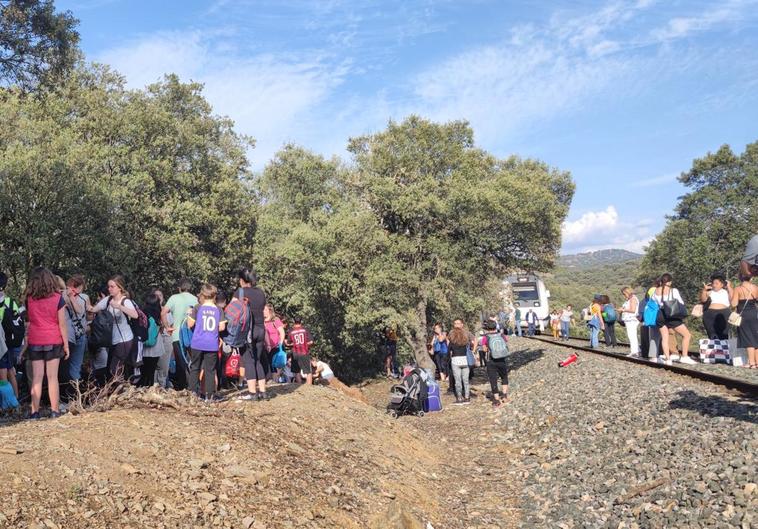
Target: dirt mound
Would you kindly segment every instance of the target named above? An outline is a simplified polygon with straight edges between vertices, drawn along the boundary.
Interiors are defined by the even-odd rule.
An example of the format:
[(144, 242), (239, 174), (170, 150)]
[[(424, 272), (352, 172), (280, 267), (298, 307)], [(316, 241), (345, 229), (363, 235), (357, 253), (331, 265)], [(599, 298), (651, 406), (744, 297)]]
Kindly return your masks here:
[(0, 527), (78, 528), (121, 527), (238, 527), (257, 529), (279, 527), (368, 527), (384, 516), (398, 527), (448, 527), (455, 514), (432, 491), (439, 488), (444, 456), (410, 424), (389, 419), (383, 412), (330, 388), (282, 386), (273, 388), (274, 399), (265, 403), (233, 401), (165, 409), (122, 409), (65, 416), (59, 419), (9, 424), (0, 427), (0, 447), (23, 450), (21, 454), (0, 453), (4, 485), (4, 499), (0, 507)]

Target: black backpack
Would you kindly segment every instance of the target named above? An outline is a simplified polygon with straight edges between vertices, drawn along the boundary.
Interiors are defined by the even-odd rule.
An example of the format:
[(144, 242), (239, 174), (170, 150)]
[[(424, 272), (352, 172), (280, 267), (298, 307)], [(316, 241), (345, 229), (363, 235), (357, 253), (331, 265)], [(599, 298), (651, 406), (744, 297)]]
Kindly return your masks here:
[(17, 303), (6, 296), (0, 306), (0, 318), (2, 321), (2, 329), (5, 334), (5, 341), (8, 348), (16, 348), (22, 346), (25, 335), (25, 327), (22, 314)]
[(106, 309), (97, 312), (90, 326), (90, 335), (89, 342), (92, 346), (97, 348), (108, 347), (112, 346), (112, 335), (114, 323), (114, 317), (107, 308), (110, 301), (110, 296), (106, 304)]

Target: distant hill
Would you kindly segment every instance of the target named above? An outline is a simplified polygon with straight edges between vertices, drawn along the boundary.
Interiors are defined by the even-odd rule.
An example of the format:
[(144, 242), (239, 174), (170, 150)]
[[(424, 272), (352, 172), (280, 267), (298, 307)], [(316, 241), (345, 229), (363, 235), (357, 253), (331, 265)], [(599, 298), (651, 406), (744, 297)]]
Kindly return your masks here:
[(621, 249), (604, 249), (604, 250), (561, 256), (558, 260), (558, 266), (566, 268), (588, 268), (603, 265), (628, 262), (631, 261), (639, 261), (643, 255)]

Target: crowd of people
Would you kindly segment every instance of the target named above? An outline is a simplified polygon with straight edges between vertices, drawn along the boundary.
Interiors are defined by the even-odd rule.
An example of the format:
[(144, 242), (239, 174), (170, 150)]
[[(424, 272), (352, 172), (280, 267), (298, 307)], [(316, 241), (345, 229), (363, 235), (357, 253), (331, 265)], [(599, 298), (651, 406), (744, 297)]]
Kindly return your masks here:
[(257, 284), (257, 276), (248, 268), (240, 270), (237, 287), (231, 296), (211, 284), (202, 284), (196, 297), (191, 280), (180, 280), (176, 293), (166, 298), (160, 289), (153, 287), (139, 304), (130, 293), (123, 276), (115, 275), (97, 291), (97, 302), (85, 293), (85, 279), (77, 274), (65, 280), (40, 266), (31, 272), (20, 300), (14, 300), (6, 292), (9, 278), (0, 271), (0, 379), (10, 385), (14, 396), (19, 397), (21, 382), (26, 382), (31, 402), (30, 419), (39, 419), (43, 388), (46, 382), (51, 417), (57, 417), (82, 387), (103, 387), (112, 382), (187, 390), (207, 401), (220, 399), (220, 389), (236, 387), (242, 390), (236, 398), (243, 400), (269, 400), (269, 383), (328, 383), (335, 378), (331, 366), (311, 354), (314, 340), (300, 318), (294, 317), (290, 325), (279, 317)]

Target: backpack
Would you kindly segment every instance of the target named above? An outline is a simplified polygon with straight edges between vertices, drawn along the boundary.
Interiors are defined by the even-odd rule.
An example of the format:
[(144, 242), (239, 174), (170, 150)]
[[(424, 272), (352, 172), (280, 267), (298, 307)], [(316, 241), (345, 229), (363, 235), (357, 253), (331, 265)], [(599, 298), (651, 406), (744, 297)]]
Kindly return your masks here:
[(275, 369), (281, 369), (286, 365), (287, 357), (286, 353), (280, 343), (278, 351), (273, 355), (272, 362), (272, 367)]
[(157, 342), (159, 334), (159, 327), (153, 317), (148, 317), (148, 328), (147, 337), (144, 343), (146, 347), (154, 347)]
[(5, 336), (5, 341), (8, 348), (16, 348), (22, 346), (25, 335), (25, 327), (23, 319), (22, 312), (16, 302), (6, 296), (0, 306), (0, 319)]
[(657, 302), (651, 297), (647, 301), (644, 306), (643, 317), (643, 322), (644, 326), (653, 327), (657, 325), (657, 319), (660, 308)]
[(489, 354), (491, 359), (496, 360), (507, 358), (510, 354), (506, 341), (501, 334), (497, 333), (487, 335)]
[[(137, 312), (137, 318), (134, 319), (129, 317), (124, 314), (136, 339), (144, 343), (147, 341), (149, 332), (149, 325), (148, 318), (144, 312), (139, 307), (136, 302), (132, 301)], [(122, 306), (124, 302), (127, 298), (122, 299)]]
[(617, 320), (617, 315), (614, 307), (610, 304), (605, 304), (602, 309), (603, 319), (606, 323), (615, 323)]
[(238, 348), (244, 346), (247, 342), (247, 336), (249, 332), (251, 324), (250, 313), (248, 304), (240, 300), (235, 300), (228, 304), (224, 311), (227, 321), (227, 328), (226, 326), (227, 335), (223, 337), (223, 341), (230, 346)]
[(186, 318), (182, 323), (180, 327), (179, 338), (179, 342), (180, 348), (182, 352), (186, 351), (190, 349), (193, 335), (193, 329), (189, 328)]
[(114, 323), (114, 317), (107, 307), (110, 302), (110, 295), (106, 302), (106, 309), (97, 312), (90, 326), (90, 334), (89, 343), (93, 346), (99, 348), (112, 346), (112, 335)]

